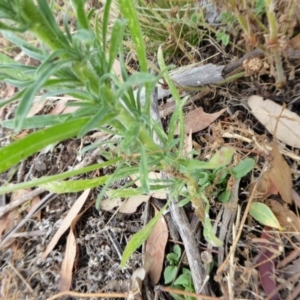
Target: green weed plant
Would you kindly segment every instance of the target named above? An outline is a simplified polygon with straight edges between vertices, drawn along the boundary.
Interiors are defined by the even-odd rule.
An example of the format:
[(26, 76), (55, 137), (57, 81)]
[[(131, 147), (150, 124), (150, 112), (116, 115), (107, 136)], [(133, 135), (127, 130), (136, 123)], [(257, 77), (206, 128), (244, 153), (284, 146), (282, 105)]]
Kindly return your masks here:
[[(55, 193), (69, 193), (102, 186), (95, 206), (99, 209), (100, 202), (112, 183), (133, 174), (141, 183), (140, 193), (146, 194), (155, 190), (168, 188), (173, 198), (177, 199), (183, 187), (187, 187), (188, 195), (203, 225), (206, 240), (216, 246), (222, 244), (214, 235), (209, 215), (210, 206), (207, 196), (199, 185), (199, 173), (205, 170), (213, 170), (228, 166), (231, 162), (235, 151), (225, 147), (214, 153), (209, 161), (202, 161), (186, 158), (183, 154), (184, 139), (182, 107), (186, 98), (181, 100), (179, 94), (169, 76), (164, 62), (162, 48), (158, 52), (158, 60), (161, 72), (158, 76), (149, 74), (146, 49), (136, 8), (133, 0), (118, 0), (123, 19), (115, 20), (107, 43), (107, 33), (111, 0), (106, 1), (100, 29), (98, 16), (92, 9), (88, 14), (84, 8), (85, 0), (72, 0), (70, 9), (66, 13), (63, 30), (58, 27), (52, 9), (47, 0), (1, 0), (0, 5), (0, 27), (2, 35), (30, 57), (41, 62), (38, 66), (25, 65), (11, 59), (3, 54), (0, 55), (0, 80), (17, 87), (18, 91), (12, 98), (1, 102), (1, 106), (14, 102), (18, 103), (14, 118), (2, 124), (18, 132), (27, 128), (33, 129), (29, 135), (0, 149), (0, 172), (5, 172), (13, 168), (23, 160), (37, 153), (46, 147), (73, 137), (82, 137), (92, 130), (108, 132), (120, 137), (116, 143), (111, 142), (109, 151), (104, 147), (99, 150), (105, 162), (51, 176), (47, 176), (17, 184), (4, 184), (0, 189), (0, 195), (20, 189), (39, 186)], [(172, 116), (167, 134), (152, 118), (150, 111), (153, 91), (156, 84), (163, 75), (176, 102), (176, 108)], [(45, 115), (26, 117), (37, 94), (42, 92), (41, 98), (53, 97), (67, 94), (76, 99), (66, 105), (80, 107), (75, 112), (64, 115)], [(129, 242), (123, 254), (121, 265), (124, 267), (131, 254), (146, 240), (157, 221), (168, 206), (168, 201), (164, 208), (138, 233)], [(123, 42), (126, 29), (130, 32), (139, 62), (140, 72), (128, 76), (123, 58)], [(106, 167), (113, 167), (115, 171), (110, 175), (105, 175), (91, 179), (74, 179), (75, 176)], [(154, 170), (167, 173), (171, 178), (159, 182), (147, 179), (149, 172)], [(68, 24), (68, 14), (71, 10), (77, 22), (77, 31), (72, 32)], [(137, 193), (128, 187), (136, 182), (133, 179), (130, 184), (118, 191), (120, 197)], [(113, 70), (113, 64), (116, 58), (120, 60), (122, 79), (118, 78)], [(27, 31), (40, 43), (39, 47), (27, 42), (23, 35)], [(173, 137), (178, 123), (181, 129), (178, 138)], [(146, 91), (143, 105), (139, 96), (142, 89)], [(153, 135), (159, 139), (159, 143), (154, 142)], [(134, 92), (134, 86), (138, 86), (138, 93)]]
[[(179, 266), (182, 253), (181, 254), (181, 249), (179, 245), (175, 245), (172, 252), (168, 254), (167, 255), (167, 260), (169, 265), (165, 268), (164, 273), (164, 278), (165, 284), (170, 284), (172, 281), (173, 283), (172, 287), (189, 292), (195, 292), (194, 288), (191, 274), (190, 270), (186, 268), (182, 268), (179, 273)], [(171, 294), (174, 299), (177, 300), (183, 299), (177, 295), (173, 294)], [(196, 298), (188, 296), (183, 296), (185, 300), (193, 300)]]

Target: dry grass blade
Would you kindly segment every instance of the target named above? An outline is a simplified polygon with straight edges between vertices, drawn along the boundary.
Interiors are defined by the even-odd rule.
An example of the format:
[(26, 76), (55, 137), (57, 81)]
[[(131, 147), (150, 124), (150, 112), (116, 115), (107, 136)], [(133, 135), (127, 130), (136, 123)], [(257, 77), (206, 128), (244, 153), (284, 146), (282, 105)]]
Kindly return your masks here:
[(70, 231), (67, 240), (66, 248), (65, 252), (65, 256), (62, 263), (61, 271), (61, 275), (59, 283), (59, 291), (64, 292), (62, 291), (67, 291), (70, 289), (72, 281), (72, 270), (76, 255), (76, 240), (72, 228), (70, 228)]
[(42, 254), (40, 258), (41, 260), (45, 259), (55, 246), (57, 243), (62, 234), (69, 228), (72, 222), (79, 212), (86, 200), (89, 194), (90, 190), (91, 189), (86, 189), (82, 194), (75, 202), (67, 215), (63, 221), (60, 227), (48, 245), (46, 249)]

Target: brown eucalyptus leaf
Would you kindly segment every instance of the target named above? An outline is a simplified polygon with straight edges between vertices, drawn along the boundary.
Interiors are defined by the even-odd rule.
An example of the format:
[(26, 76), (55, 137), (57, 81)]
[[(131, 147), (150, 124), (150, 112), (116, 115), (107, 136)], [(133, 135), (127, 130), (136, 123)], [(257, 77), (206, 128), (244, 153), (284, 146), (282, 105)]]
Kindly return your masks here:
[(76, 241), (74, 233), (72, 228), (70, 228), (70, 231), (68, 235), (66, 247), (65, 254), (62, 264), (60, 275), (60, 280), (58, 286), (59, 291), (61, 292), (70, 290), (71, 285), (72, 281), (72, 272), (75, 259), (76, 255)]
[(267, 227), (265, 227), (263, 233), (262, 231), (261, 240), (266, 240), (272, 244), (272, 246), (262, 243), (258, 244), (259, 256), (258, 265), (259, 263), (258, 269), (260, 276), (260, 280), (263, 288), (266, 294), (271, 298), (268, 299), (275, 300), (279, 300), (280, 296), (278, 292), (274, 292), (277, 288), (276, 282), (274, 278), (276, 273), (275, 266), (275, 257), (274, 252), (278, 251), (279, 246), (273, 237), (271, 231), (269, 234), (270, 229)]
[(137, 196), (132, 196), (124, 200), (120, 206), (119, 212), (124, 213), (134, 213), (141, 204), (148, 201), (150, 199), (151, 195), (135, 195)]
[(278, 123), (276, 134), (276, 138), (281, 141), (290, 146), (300, 148), (300, 117), (296, 113), (292, 112), (286, 108), (282, 110), (282, 106), (270, 100), (263, 100), (263, 97), (255, 95), (248, 98), (248, 104), (251, 109), (252, 114), (260, 121), (271, 134), (275, 133), (276, 124)]
[[(167, 224), (163, 216), (161, 217), (151, 232), (151, 233), (147, 240), (146, 245), (146, 252), (153, 258), (154, 262), (150, 267), (149, 272), (150, 277), (152, 282), (155, 284), (159, 281), (163, 267), (165, 254), (165, 249), (168, 239), (168, 229)], [(159, 213), (155, 207), (155, 214)]]
[(284, 227), (286, 231), (291, 232), (295, 232), (300, 233), (300, 220), (298, 216), (295, 213), (285, 206), (281, 204), (277, 201), (272, 199), (267, 199), (266, 203), (272, 211), (276, 217), (282, 227)]
[(275, 142), (273, 145), (272, 154), (273, 160), (272, 158), (271, 165), (272, 167), (268, 174), (270, 178), (278, 190), (283, 200), (287, 203), (292, 204), (292, 177), (290, 168), (286, 162), (282, 155), (279, 151), (277, 146)]
[(298, 34), (290, 40), (290, 44), (292, 48), (296, 50), (300, 50), (300, 33)]
[[(194, 110), (187, 113), (184, 118), (185, 133), (188, 134), (192, 131), (192, 133), (200, 131), (206, 128), (218, 118), (226, 111), (226, 108), (221, 110), (218, 112), (211, 114), (206, 113), (204, 112), (202, 107), (199, 107)], [(178, 127), (175, 131), (175, 135), (179, 133), (179, 130)]]
[(55, 246), (60, 238), (71, 225), (71, 224), (81, 209), (87, 198), (89, 194), (91, 189), (86, 189), (74, 203), (73, 205), (66, 216), (63, 220), (59, 228), (51, 240), (46, 248), (46, 249), (42, 254), (40, 258), (41, 260), (45, 259)]

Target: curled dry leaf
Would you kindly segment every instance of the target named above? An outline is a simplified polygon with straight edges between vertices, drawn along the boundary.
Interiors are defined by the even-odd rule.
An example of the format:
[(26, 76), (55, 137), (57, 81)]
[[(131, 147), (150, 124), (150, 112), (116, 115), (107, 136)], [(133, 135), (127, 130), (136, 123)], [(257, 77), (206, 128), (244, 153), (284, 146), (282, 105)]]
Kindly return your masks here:
[(276, 142), (273, 143), (273, 148), (271, 154), (272, 154), (271, 169), (268, 173), (269, 177), (274, 184), (278, 190), (283, 200), (287, 203), (292, 204), (292, 177), (290, 168), (281, 154), (278, 149)]
[(263, 97), (255, 95), (248, 98), (248, 104), (251, 109), (252, 114), (260, 121), (271, 134), (275, 133), (276, 124), (278, 123), (276, 134), (276, 138), (290, 146), (300, 148), (300, 117), (295, 113), (287, 109), (282, 110), (282, 106), (277, 104), (270, 100), (263, 100)]
[(109, 199), (105, 199), (100, 202), (100, 207), (101, 209), (106, 211), (110, 211), (116, 207), (121, 205), (122, 203), (122, 202), (121, 198), (116, 198), (112, 199), (108, 198)]
[(136, 195), (138, 196), (133, 196), (126, 199), (122, 203), (120, 206), (119, 212), (124, 213), (133, 213), (137, 210), (138, 206), (145, 202), (146, 202), (150, 199), (151, 195)]
[(116, 207), (120, 207), (119, 210), (120, 213), (133, 213), (137, 210), (138, 206), (142, 204), (143, 202), (147, 202), (150, 199), (151, 195), (136, 195), (138, 196), (133, 196), (129, 197), (122, 202), (121, 198), (117, 198), (111, 199), (109, 198), (101, 201), (100, 206), (100, 208), (106, 211), (110, 211)]
[[(146, 253), (151, 256), (154, 262), (150, 267), (149, 272), (150, 277), (152, 282), (155, 284), (159, 281), (163, 267), (165, 253), (165, 249), (168, 239), (168, 228), (165, 220), (162, 215), (160, 219), (157, 223), (153, 229), (146, 243)], [(155, 214), (159, 213), (155, 207)]]
[(258, 183), (257, 190), (263, 198), (265, 198), (271, 195), (277, 195), (279, 192), (283, 200), (287, 203), (292, 204), (292, 177), (290, 168), (283, 157), (279, 151), (276, 143), (273, 143), (273, 146), (271, 154), (272, 156), (270, 163), (271, 167), (269, 171), (265, 172), (260, 179)]
[(298, 34), (290, 40), (290, 44), (292, 48), (296, 50), (300, 50), (300, 33)]
[[(211, 114), (209, 114), (204, 112), (202, 107), (199, 107), (192, 111), (188, 112), (185, 116), (184, 120), (185, 132), (186, 134), (197, 132), (206, 128), (218, 118), (226, 111), (226, 108), (221, 110), (218, 112)], [(179, 134), (179, 130), (178, 127), (175, 131), (175, 134)]]
[(280, 204), (279, 202), (271, 199), (269, 199), (265, 202), (272, 211), (276, 217), (282, 227), (284, 227), (285, 231), (292, 232), (300, 233), (300, 220), (298, 216), (292, 211), (285, 206)]
[(272, 300), (279, 300), (280, 296), (278, 292), (275, 292), (277, 288), (276, 282), (274, 278), (275, 278), (275, 268), (274, 261), (277, 255), (276, 253), (278, 252), (279, 246), (275, 241), (274, 237), (272, 237), (271, 233), (268, 233), (269, 229), (268, 227), (265, 227), (263, 233), (262, 231), (261, 240), (266, 240), (270, 243), (263, 243), (263, 242), (258, 245), (259, 253), (259, 259), (258, 261), (259, 265), (258, 267), (262, 286), (268, 297)]

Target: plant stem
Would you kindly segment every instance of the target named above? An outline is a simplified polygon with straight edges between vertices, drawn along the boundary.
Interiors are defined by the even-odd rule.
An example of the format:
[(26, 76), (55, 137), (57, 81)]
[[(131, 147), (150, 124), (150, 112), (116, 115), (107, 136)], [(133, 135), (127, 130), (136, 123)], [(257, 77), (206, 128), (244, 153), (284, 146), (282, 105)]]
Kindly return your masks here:
[(274, 8), (275, 4), (272, 0), (265, 0), (265, 5), (268, 19), (269, 27), (270, 34), (267, 43), (271, 50), (274, 56), (275, 63), (276, 69), (276, 86), (279, 88), (283, 88), (285, 84), (286, 80), (283, 69), (280, 51), (278, 43), (277, 34), (277, 26), (276, 17), (274, 12)]

